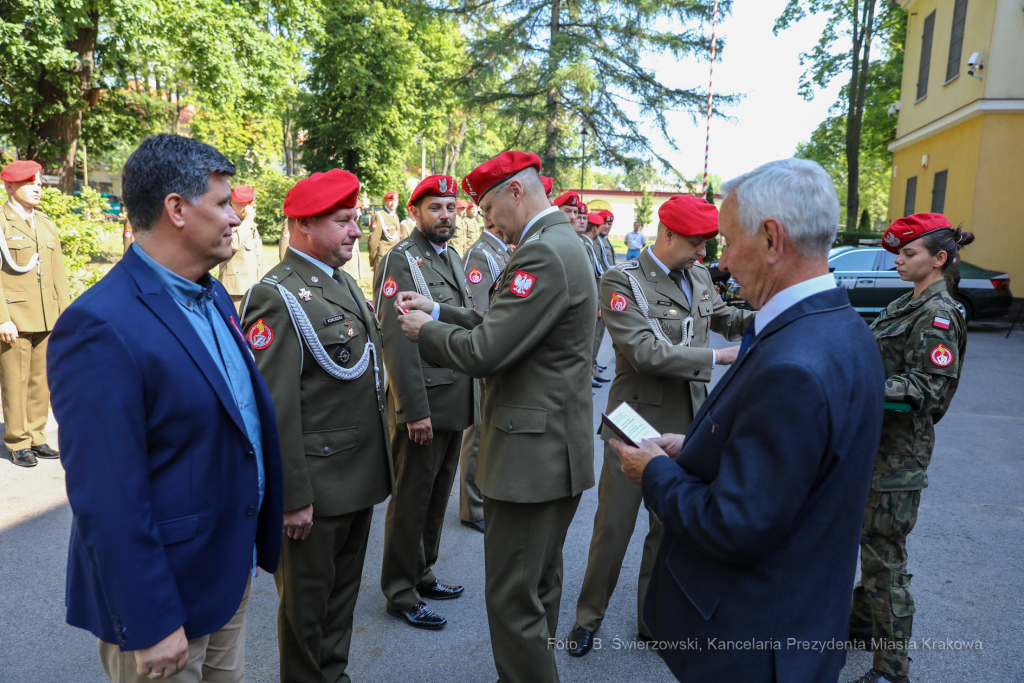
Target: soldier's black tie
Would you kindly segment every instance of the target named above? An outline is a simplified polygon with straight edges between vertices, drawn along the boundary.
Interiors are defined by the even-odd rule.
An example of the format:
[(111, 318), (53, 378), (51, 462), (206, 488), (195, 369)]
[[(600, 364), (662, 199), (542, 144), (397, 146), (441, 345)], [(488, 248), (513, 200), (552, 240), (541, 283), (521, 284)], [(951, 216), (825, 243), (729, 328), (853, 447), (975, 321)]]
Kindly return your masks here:
[(679, 289), (682, 291), (682, 279), (683, 275), (682, 271), (678, 270), (670, 270), (668, 275)]

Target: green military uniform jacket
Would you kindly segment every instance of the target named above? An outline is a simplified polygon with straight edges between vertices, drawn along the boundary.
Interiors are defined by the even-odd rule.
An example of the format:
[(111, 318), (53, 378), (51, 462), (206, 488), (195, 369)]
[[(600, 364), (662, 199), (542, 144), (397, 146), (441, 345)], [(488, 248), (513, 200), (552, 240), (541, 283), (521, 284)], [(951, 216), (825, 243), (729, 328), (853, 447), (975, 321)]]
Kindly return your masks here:
[(485, 377), (487, 390), (483, 400), (482, 430), (476, 480), (484, 496), (506, 502), (539, 503), (577, 495), (594, 485), (593, 450), (593, 406), (590, 386), (591, 354), (598, 303), (592, 268), (563, 212), (558, 210), (542, 215), (526, 233), (508, 263), (486, 314), (442, 304), (440, 322), (429, 321), (420, 329), (419, 344), (422, 358), (476, 377)]
[(367, 243), (369, 260), (372, 269), (376, 269), (388, 251), (400, 242), (404, 237), (397, 214), (386, 210), (380, 210), (375, 212), (371, 221), (371, 232)]
[[(740, 339), (756, 313), (727, 306), (714, 287), (709, 273), (703, 265), (696, 264), (688, 272), (694, 305), (689, 304), (682, 290), (661, 268), (646, 249), (636, 260), (621, 264), (607, 271), (601, 282), (601, 305), (604, 323), (612, 338), (616, 359), (616, 374), (609, 391), (608, 413), (624, 401), (661, 432), (683, 433), (707, 396), (707, 385), (712, 375), (714, 352), (709, 347), (709, 330), (713, 330), (730, 340)], [(633, 289), (633, 281), (646, 301), (648, 312), (646, 317)], [(688, 346), (683, 344), (684, 327), (693, 332)], [(602, 438), (606, 440), (615, 436), (607, 429), (602, 429)], [(659, 328), (661, 334), (655, 333), (651, 323)]]
[(231, 296), (240, 296), (245, 294), (248, 290), (258, 279), (258, 275), (262, 260), (262, 241), (255, 222), (252, 218), (246, 218), (233, 232), (231, 241), (232, 257), (220, 265), (218, 278)]
[(882, 435), (871, 487), (877, 491), (899, 491), (924, 489), (928, 484), (926, 471), (934, 448), (934, 426), (944, 415), (958, 386), (966, 345), (966, 324), (944, 281), (940, 280), (926, 288), (916, 300), (912, 290), (890, 304), (871, 325), (879, 346), (886, 375), (885, 402), (908, 403), (912, 409), (908, 412), (885, 410)]
[[(397, 293), (403, 291), (418, 291), (439, 303), (472, 309), (473, 301), (467, 285), (460, 258), (453, 248), (448, 248), (450, 267), (446, 265), (420, 230), (416, 229), (411, 236), (403, 240), (390, 250), (376, 270), (374, 288), (375, 305), (385, 339), (384, 360), (388, 372), (387, 385), (388, 417), (392, 427), (404, 428), (405, 424), (430, 417), (433, 432), (461, 431), (473, 423), (473, 382), (468, 375), (422, 360), (417, 345), (409, 341), (402, 332), (394, 305)], [(413, 258), (423, 279), (418, 287), (408, 256)]]
[(473, 308), (482, 314), (488, 309), (491, 294), (494, 289), (494, 285), (500, 278), (506, 267), (511, 254), (507, 246), (491, 233), (485, 231), (466, 253), (464, 269), (473, 299)]
[(0, 323), (13, 321), (20, 333), (51, 331), (58, 316), (70, 303), (69, 285), (56, 224), (48, 217), (35, 209), (32, 220), (34, 227), (28, 224), (8, 202), (0, 210), (0, 223), (11, 259), (16, 266), (27, 267), (35, 253), (40, 254), (36, 265), (23, 274), (15, 271), (5, 257), (0, 272)]
[[(326, 272), (291, 249), (282, 261), (250, 290), (243, 313), (243, 329), (252, 347), (257, 365), (266, 380), (274, 402), (281, 445), (284, 482), (284, 510), (289, 511), (313, 504), (315, 515), (336, 516), (368, 508), (386, 499), (394, 489), (394, 476), (384, 398), (384, 376), (381, 334), (372, 311), (352, 277), (335, 269), (336, 283)], [(330, 360), (349, 370), (361, 362), (368, 340), (376, 350), (362, 375), (352, 380), (336, 379), (321, 366), (292, 320), (278, 284), (291, 293), (307, 317), (314, 334)]]
[(598, 241), (603, 250), (602, 255), (602, 264), (606, 271), (616, 265), (616, 254), (610, 240), (607, 236), (599, 236)]

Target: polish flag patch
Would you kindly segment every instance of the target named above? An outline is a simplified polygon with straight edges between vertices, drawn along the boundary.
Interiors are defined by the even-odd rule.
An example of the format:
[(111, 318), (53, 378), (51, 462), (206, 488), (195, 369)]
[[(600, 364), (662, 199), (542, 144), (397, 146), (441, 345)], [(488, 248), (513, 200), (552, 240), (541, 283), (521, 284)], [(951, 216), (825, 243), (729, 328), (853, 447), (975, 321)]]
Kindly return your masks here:
[(385, 281), (383, 285), (382, 291), (384, 296), (389, 298), (394, 296), (398, 292), (398, 288), (397, 284), (393, 278), (389, 276)]
[(620, 293), (616, 293), (611, 296), (609, 305), (612, 310), (620, 312), (626, 310), (627, 306), (627, 299)]
[(513, 294), (519, 297), (525, 297), (529, 295), (536, 280), (536, 276), (521, 270), (517, 270), (513, 278), (510, 290)]
[(950, 329), (951, 321), (943, 317), (935, 316), (933, 320), (933, 325), (934, 327), (946, 330)]
[(264, 319), (260, 318), (251, 326), (246, 337), (249, 343), (254, 350), (260, 350), (265, 349), (270, 346), (274, 338), (274, 333), (271, 327), (266, 323)]
[(470, 283), (477, 284), (482, 281), (483, 277), (482, 273), (476, 268), (473, 268), (468, 275), (468, 279)]
[(942, 344), (938, 344), (933, 350), (930, 355), (931, 360), (937, 367), (948, 367), (953, 361), (953, 355), (948, 348)]

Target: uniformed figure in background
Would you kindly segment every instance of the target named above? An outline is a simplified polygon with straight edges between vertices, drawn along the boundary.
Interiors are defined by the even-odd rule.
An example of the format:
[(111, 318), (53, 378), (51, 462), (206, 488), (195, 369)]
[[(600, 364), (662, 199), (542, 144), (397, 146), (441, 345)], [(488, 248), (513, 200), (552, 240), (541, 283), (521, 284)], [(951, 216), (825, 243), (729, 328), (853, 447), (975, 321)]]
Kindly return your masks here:
[[(421, 358), (475, 377), (486, 377), (477, 481), (484, 496), (486, 600), (493, 655), (500, 681), (557, 682), (555, 651), (549, 639), (556, 638), (562, 580), (562, 547), (583, 491), (593, 486), (593, 406), (588, 386), (593, 324), (597, 314), (597, 293), (584, 252), (563, 213), (549, 204), (539, 177), (540, 159), (534, 154), (507, 151), (472, 171), (463, 181), (463, 188), (516, 247), (486, 314), (431, 301), (413, 292), (399, 293), (399, 303), (411, 311), (399, 319), (406, 336), (419, 343)], [(440, 322), (434, 322), (429, 312), (440, 309)]]
[(294, 220), (286, 217), (282, 228), (281, 237), (279, 243), (279, 260), (283, 261), (288, 249), (290, 237), (290, 232), (294, 227)]
[[(464, 268), (472, 296), (474, 309), (482, 315), (488, 309), (491, 297), (512, 253), (504, 240), (504, 233), (484, 217), (484, 232), (465, 255)], [(483, 427), (481, 419), (482, 402), (486, 383), (484, 379), (478, 379), (478, 404), (474, 416), (474, 424), (467, 428), (464, 434), (462, 451), (460, 457), (460, 519), (462, 524), (484, 533), (483, 497), (476, 482), (476, 472), (479, 444)]]
[(456, 215), (457, 182), (451, 175), (430, 175), (412, 192), (407, 209), (417, 221), (417, 230), (390, 250), (377, 269), (374, 285), (375, 304), (385, 339), (384, 355), (387, 372), (387, 401), (397, 485), (386, 512), (381, 582), (389, 613), (417, 628), (440, 629), (447, 622), (427, 606), (422, 599), (441, 600), (460, 597), (464, 587), (439, 583), (432, 569), (438, 557), (444, 517), (459, 462), (463, 432), (473, 421), (473, 385), (470, 376), (421, 360), (418, 348), (401, 332), (394, 303), (398, 291), (415, 291), (435, 302), (472, 309), (472, 302), (459, 254), (448, 245)]
[(133, 229), (130, 223), (126, 218), (123, 225), (122, 235), (123, 243), (123, 254), (127, 252), (128, 249), (134, 241)]
[(578, 221), (578, 217), (580, 210), (580, 199), (578, 194), (574, 191), (570, 191), (561, 195), (554, 199), (552, 205), (558, 207), (564, 214), (566, 218), (570, 223), (577, 234), (581, 234)]
[(546, 196), (549, 202), (554, 206), (554, 200), (552, 196), (553, 190), (553, 178), (545, 176), (541, 176), (541, 179)]
[[(654, 246), (642, 253), (637, 261), (626, 262), (607, 271), (601, 282), (601, 308), (615, 350), (616, 374), (610, 387), (607, 414), (625, 401), (661, 433), (685, 433), (707, 395), (707, 388), (714, 366), (732, 364), (740, 347), (709, 349), (709, 329), (731, 339), (740, 339), (755, 313), (726, 306), (715, 289), (707, 269), (696, 261), (705, 257), (705, 241), (718, 233), (718, 210), (702, 198), (677, 194), (660, 207), (658, 233)], [(643, 498), (642, 487), (627, 480), (616, 450), (606, 443), (598, 493), (598, 502), (585, 577), (577, 604), (576, 625), (567, 638), (567, 651), (574, 656), (583, 656), (590, 651), (616, 585)], [(637, 590), (637, 628), (642, 638), (652, 638), (641, 617), (648, 581), (664, 529), (651, 513), (642, 553)], [(602, 428), (602, 439), (607, 441), (615, 435)]]
[(286, 195), (283, 212), (295, 221), (286, 258), (251, 289), (244, 304), (243, 328), (274, 401), (281, 446), (284, 484), (284, 535), (280, 566), (274, 576), (279, 595), (278, 626), (281, 682), (286, 683), (317, 681), (345, 682), (355, 609), (374, 506), (389, 497), (394, 485), (384, 396), (381, 334), (371, 309), (355, 281), (340, 268), (352, 257), (352, 247), (361, 232), (355, 221), (359, 182), (353, 174), (337, 169), (301, 180)]
[[(598, 232), (604, 224), (604, 218), (596, 213), (581, 213), (578, 219), (587, 221), (587, 225), (581, 237), (588, 258), (591, 263), (598, 288), (606, 269), (603, 263), (604, 249), (598, 238)], [(599, 310), (595, 327), (595, 336), (592, 351), (592, 387), (599, 388), (601, 383), (611, 381), (602, 375), (598, 367), (597, 358), (605, 331), (602, 312)]]
[(14, 161), (0, 172), (9, 199), (0, 212), (0, 223), (5, 239), (0, 242), (0, 385), (5, 425), (4, 443), (16, 465), (30, 467), (37, 464), (36, 458), (56, 458), (60, 455), (46, 443), (45, 431), (49, 410), (49, 391), (46, 372), (46, 352), (49, 335), (58, 316), (70, 304), (69, 287), (57, 227), (51, 219), (37, 210), (42, 197), (41, 165), (34, 161)]
[(469, 202), (466, 211), (466, 220), (470, 227), (472, 239), (466, 246), (465, 251), (461, 251), (462, 254), (466, 254), (471, 246), (479, 239), (482, 233), (484, 224), (477, 205), (473, 202)]
[(401, 228), (396, 210), (398, 202), (398, 192), (389, 190), (384, 196), (384, 204), (385, 208), (374, 213), (370, 225), (370, 234), (368, 242), (368, 255), (371, 268), (376, 272), (377, 267), (389, 250), (408, 236)]
[(231, 201), (232, 207), (243, 222), (233, 230), (231, 243), (232, 257), (219, 266), (218, 278), (228, 291), (239, 312), (242, 300), (249, 289), (259, 278), (259, 272), (262, 262), (262, 240), (259, 234), (255, 220), (255, 191), (250, 185), (238, 185), (232, 190)]
[(603, 248), (602, 262), (605, 266), (606, 270), (612, 267), (616, 264), (616, 254), (613, 246), (610, 240), (609, 235), (613, 226), (614, 216), (612, 212), (607, 210), (603, 210), (598, 213), (603, 216), (605, 222), (598, 233), (598, 240)]
[(466, 254), (469, 249), (479, 236), (479, 227), (474, 219), (469, 214), (469, 208), (472, 203), (459, 199), (457, 202), (457, 216), (453, 228), (453, 236), (450, 244), (461, 254)]
[(893, 302), (871, 323), (886, 371), (886, 409), (861, 538), (861, 578), (854, 590), (850, 634), (854, 645), (874, 644), (873, 666), (857, 683), (907, 683), (909, 668), (908, 646), (915, 607), (910, 588), (906, 540), (916, 523), (922, 489), (928, 486), (927, 469), (935, 445), (934, 425), (944, 416), (957, 389), (966, 347), (966, 324), (946, 284), (959, 282), (959, 250), (974, 241), (974, 234), (953, 227), (942, 214), (915, 214), (896, 221), (882, 237), (883, 248), (898, 255), (895, 262), (901, 280), (913, 283), (914, 289)]

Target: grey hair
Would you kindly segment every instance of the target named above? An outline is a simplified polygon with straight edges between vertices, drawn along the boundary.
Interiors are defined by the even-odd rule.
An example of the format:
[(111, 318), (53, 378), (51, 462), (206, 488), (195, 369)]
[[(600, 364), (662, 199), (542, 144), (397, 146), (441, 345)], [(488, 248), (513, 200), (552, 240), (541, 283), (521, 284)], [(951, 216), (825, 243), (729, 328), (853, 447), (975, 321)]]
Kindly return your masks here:
[(209, 175), (214, 173), (232, 176), (237, 172), (235, 166), (213, 146), (193, 139), (177, 135), (159, 134), (145, 139), (126, 161), (122, 173), (122, 198), (129, 221), (135, 231), (143, 232), (152, 229), (162, 214), (164, 201), (169, 194), (179, 194), (193, 205), (197, 205), (202, 197), (209, 189)]
[(808, 257), (825, 257), (836, 237), (840, 210), (834, 183), (823, 167), (814, 161), (792, 158), (768, 162), (743, 175), (723, 183), (720, 189), (724, 196), (735, 192), (738, 203), (738, 220), (750, 236), (756, 234), (765, 219), (774, 218), (780, 222), (800, 253)]
[(507, 178), (497, 185), (488, 191), (495, 198), (499, 198), (505, 195), (512, 180), (519, 180), (522, 184), (527, 194), (534, 196), (547, 196), (539, 174), (536, 169), (531, 166)]

